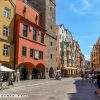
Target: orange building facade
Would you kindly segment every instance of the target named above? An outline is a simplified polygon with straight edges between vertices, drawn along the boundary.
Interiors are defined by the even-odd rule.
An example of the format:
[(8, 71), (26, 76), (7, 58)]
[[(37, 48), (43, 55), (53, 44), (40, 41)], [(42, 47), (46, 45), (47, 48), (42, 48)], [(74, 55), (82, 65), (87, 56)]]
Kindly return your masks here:
[(23, 2), (23, 0), (17, 0), (16, 5), (16, 13), (15, 36), (15, 44), (16, 42), (15, 49), (16, 52), (15, 57), (15, 63), (16, 75), (18, 80), (31, 79), (45, 78), (45, 68), (46, 60), (45, 55), (46, 49), (46, 36), (45, 32), (47, 32), (40, 26), (42, 25), (41, 20), (41, 14), (36, 10), (29, 6), (27, 3)]
[(91, 54), (91, 58), (90, 63), (93, 70), (98, 69), (96, 68), (100, 68), (100, 37), (96, 43), (95, 45), (94, 43), (93, 49)]

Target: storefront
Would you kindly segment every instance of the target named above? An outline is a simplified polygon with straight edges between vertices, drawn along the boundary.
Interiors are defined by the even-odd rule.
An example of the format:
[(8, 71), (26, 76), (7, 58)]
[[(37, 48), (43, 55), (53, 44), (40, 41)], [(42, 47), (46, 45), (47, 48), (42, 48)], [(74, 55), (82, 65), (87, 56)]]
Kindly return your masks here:
[(65, 66), (61, 69), (62, 73), (61, 71), (63, 77), (65, 77), (76, 76), (77, 74), (77, 68), (75, 67), (69, 67)]

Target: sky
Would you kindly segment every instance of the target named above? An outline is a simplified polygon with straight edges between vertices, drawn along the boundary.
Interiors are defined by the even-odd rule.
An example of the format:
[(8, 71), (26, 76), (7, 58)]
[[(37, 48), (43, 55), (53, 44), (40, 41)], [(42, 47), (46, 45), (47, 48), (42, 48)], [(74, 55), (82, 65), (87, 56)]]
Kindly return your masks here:
[(98, 39), (100, 35), (100, 0), (56, 0), (56, 21), (57, 25), (64, 24), (65, 28), (70, 30), (71, 32), (71, 33), (76, 41), (78, 41), (79, 44), (82, 52), (84, 55), (86, 60), (90, 60), (90, 56), (92, 49), (93, 45), (95, 44)]

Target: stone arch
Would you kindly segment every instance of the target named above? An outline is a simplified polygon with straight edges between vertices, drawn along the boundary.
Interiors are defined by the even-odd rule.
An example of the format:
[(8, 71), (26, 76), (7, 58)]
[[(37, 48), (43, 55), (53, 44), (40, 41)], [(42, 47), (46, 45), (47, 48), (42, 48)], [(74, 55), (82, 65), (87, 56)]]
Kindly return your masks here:
[(49, 70), (49, 77), (52, 78), (54, 77), (54, 69), (51, 67)]
[(20, 80), (24, 80), (28, 79), (28, 69), (25, 64), (20, 64), (19, 67), (20, 79)]
[(31, 78), (32, 68), (35, 66), (31, 63), (29, 62), (25, 62), (21, 64), (20, 64), (17, 69), (19, 69), (20, 76), (20, 80), (32, 79)]
[(43, 64), (39, 63), (40, 64), (37, 64), (35, 68), (32, 69), (32, 79), (44, 79), (45, 77), (45, 66)]

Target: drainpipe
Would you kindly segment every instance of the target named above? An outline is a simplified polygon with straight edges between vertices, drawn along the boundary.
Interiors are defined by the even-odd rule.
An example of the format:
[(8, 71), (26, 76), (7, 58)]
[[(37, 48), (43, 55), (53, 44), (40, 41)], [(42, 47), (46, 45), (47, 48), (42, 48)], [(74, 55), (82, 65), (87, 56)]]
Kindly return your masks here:
[[(16, 43), (14, 41), (15, 29), (15, 19), (16, 7), (15, 3), (17, 2), (14, 3), (12, 0), (9, 0), (9, 1), (12, 5), (14, 9), (14, 24), (13, 37), (13, 43), (14, 43), (13, 45), (15, 46), (14, 44)], [(15, 69), (15, 62), (13, 61), (14, 66), (13, 69)], [(14, 52), (15, 53), (15, 49)], [(13, 55), (15, 56), (15, 54)]]
[(17, 31), (16, 30), (16, 8), (15, 6), (14, 15), (15, 13), (14, 18), (14, 34), (13, 38), (14, 44), (14, 69), (15, 71), (16, 63), (16, 37), (15, 39)]
[(13, 38), (14, 42), (14, 69), (15, 71), (16, 63), (16, 16), (15, 14), (14, 25), (14, 34)]

